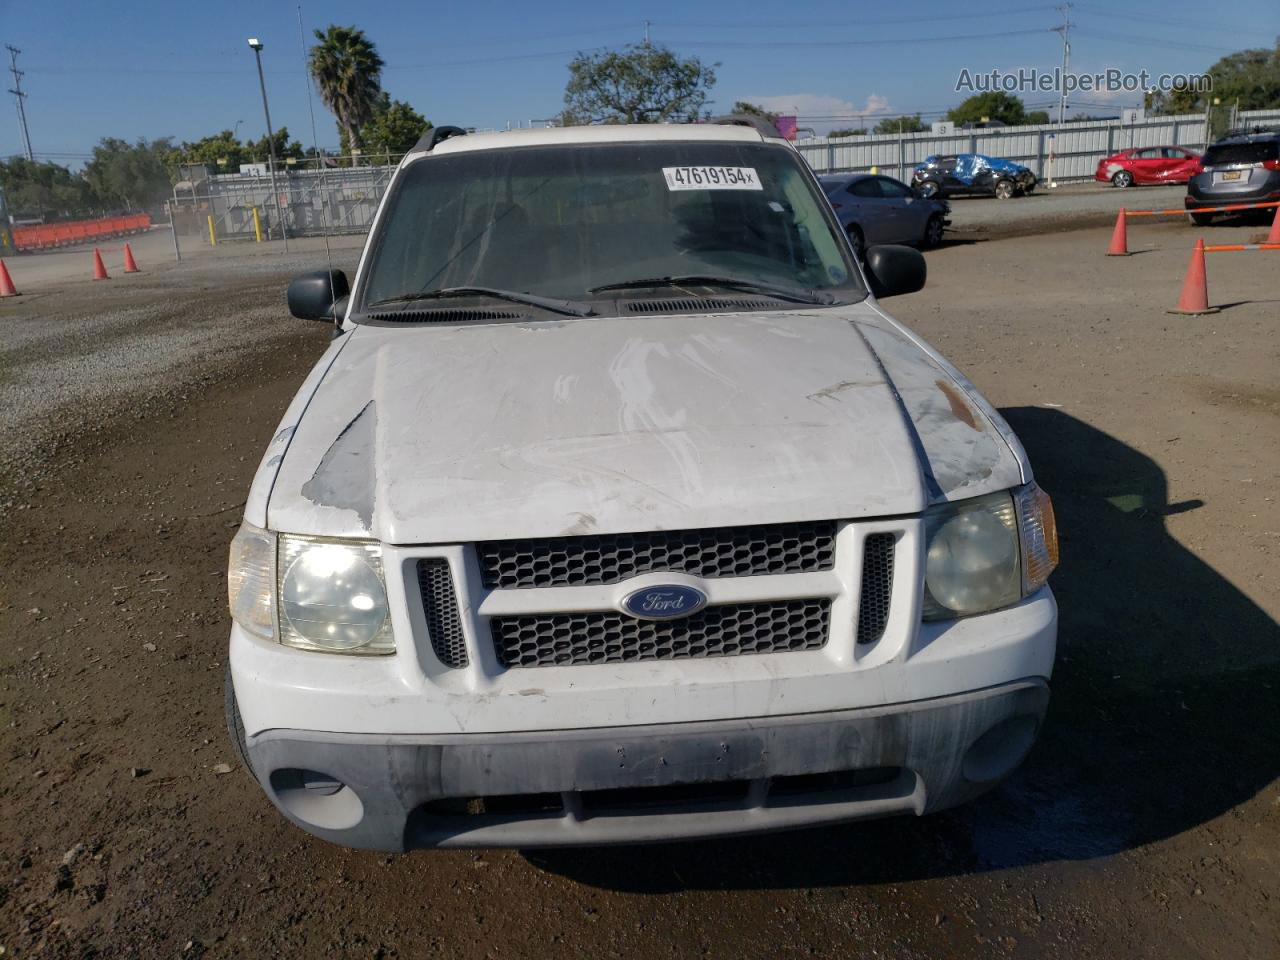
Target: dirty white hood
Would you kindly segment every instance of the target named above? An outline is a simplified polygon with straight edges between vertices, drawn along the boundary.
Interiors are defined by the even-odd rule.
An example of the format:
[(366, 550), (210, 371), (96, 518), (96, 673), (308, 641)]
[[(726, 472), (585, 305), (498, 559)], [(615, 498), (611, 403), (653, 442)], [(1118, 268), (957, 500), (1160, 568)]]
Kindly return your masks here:
[(893, 515), (919, 512), (931, 501), (977, 495), (1021, 482), (1020, 461), (1001, 432), (1008, 429), (972, 391), (865, 303), (851, 307), (734, 315), (629, 317), (463, 326), (358, 327), (352, 332), (291, 432), (270, 496), (267, 522), (275, 530), (309, 534), (376, 538), (388, 543), (436, 543)]

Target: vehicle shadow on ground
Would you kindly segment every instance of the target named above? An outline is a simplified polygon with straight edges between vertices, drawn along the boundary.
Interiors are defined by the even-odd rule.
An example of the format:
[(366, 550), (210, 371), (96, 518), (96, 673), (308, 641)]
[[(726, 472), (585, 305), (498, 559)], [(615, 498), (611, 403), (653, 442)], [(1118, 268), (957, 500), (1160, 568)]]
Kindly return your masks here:
[(1153, 459), (1058, 409), (1018, 408), (1002, 411), (1026, 445), (1039, 482), (1054, 495), (1064, 559), (1052, 582), (1061, 607), (1060, 638), (1053, 699), (1039, 742), (1023, 767), (1008, 783), (971, 805), (924, 818), (899, 818), (819, 830), (685, 844), (529, 853), (527, 859), (543, 869), (598, 887), (636, 892), (665, 892), (682, 889), (779, 888), (893, 882), (985, 871), (1045, 862), (1103, 857), (1181, 833), (1233, 809), (1267, 787), (1280, 773), (1280, 626), (1238, 589), (1166, 533), (1165, 516), (1200, 508), (1200, 500), (1169, 504), (1165, 474)]

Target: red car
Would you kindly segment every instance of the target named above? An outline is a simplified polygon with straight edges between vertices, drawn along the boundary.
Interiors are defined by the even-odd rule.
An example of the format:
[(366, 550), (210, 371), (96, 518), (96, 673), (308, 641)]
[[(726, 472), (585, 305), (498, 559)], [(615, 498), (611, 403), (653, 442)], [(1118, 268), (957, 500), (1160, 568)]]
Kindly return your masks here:
[(1173, 146), (1156, 146), (1125, 150), (1099, 161), (1094, 180), (1108, 182), (1117, 187), (1127, 187), (1137, 184), (1158, 184), (1162, 183), (1183, 184), (1202, 171), (1200, 155), (1184, 148)]

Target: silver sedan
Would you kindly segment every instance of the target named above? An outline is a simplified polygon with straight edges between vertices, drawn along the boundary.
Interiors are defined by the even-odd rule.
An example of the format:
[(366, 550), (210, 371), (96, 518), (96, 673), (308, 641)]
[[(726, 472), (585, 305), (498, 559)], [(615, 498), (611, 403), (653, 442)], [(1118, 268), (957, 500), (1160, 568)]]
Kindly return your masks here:
[(839, 174), (819, 177), (822, 187), (859, 256), (867, 246), (884, 243), (917, 245), (926, 248), (938, 245), (942, 240), (945, 228), (949, 223), (950, 205), (944, 200), (918, 197), (908, 186), (893, 178), (875, 174)]

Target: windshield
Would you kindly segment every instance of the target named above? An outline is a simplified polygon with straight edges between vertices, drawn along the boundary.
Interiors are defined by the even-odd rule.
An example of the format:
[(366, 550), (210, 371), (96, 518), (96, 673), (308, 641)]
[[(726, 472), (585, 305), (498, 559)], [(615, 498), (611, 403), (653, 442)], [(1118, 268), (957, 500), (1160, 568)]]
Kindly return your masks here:
[(600, 288), (648, 278), (721, 277), (792, 290), (834, 291), (845, 300), (863, 296), (857, 273), (801, 160), (786, 147), (738, 142), (659, 142), (526, 147), (481, 150), (431, 157), (413, 163), (399, 179), (376, 238), (361, 296), (364, 305), (446, 288), (485, 287), (545, 297), (581, 300)]

